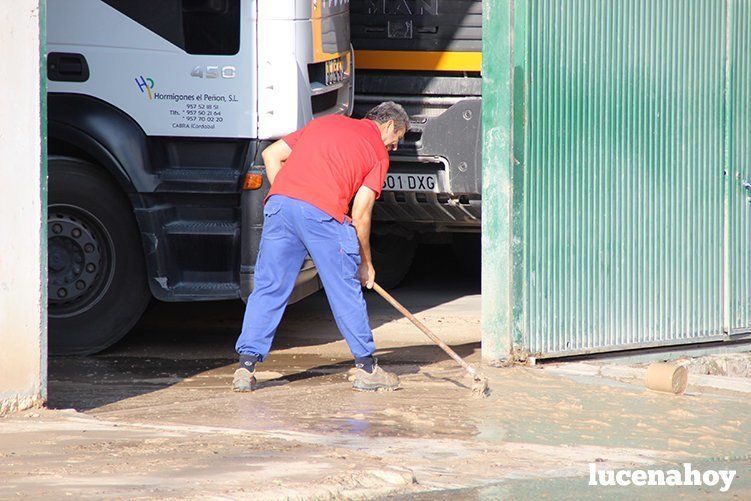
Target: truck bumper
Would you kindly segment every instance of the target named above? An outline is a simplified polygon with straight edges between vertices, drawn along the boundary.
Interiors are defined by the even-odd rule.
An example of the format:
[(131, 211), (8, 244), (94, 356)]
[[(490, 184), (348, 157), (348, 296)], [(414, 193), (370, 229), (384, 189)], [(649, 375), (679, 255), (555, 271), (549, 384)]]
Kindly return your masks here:
[(465, 196), (454, 198), (448, 193), (434, 193), (390, 192), (384, 191), (374, 207), (374, 220), (384, 222), (392, 222), (424, 224), (433, 224), (440, 230), (449, 231), (467, 229), (480, 229), (481, 221), (481, 202), (479, 196), (472, 198)]
[(474, 97), (458, 100), (437, 117), (420, 117), (410, 122), (410, 129), (398, 151), (392, 154), (389, 173), (432, 173), (437, 175), (437, 185), (434, 191), (425, 192), (403, 191), (383, 191), (381, 199), (377, 201), (374, 211), (374, 220), (410, 223), (431, 223), (450, 231), (452, 227), (461, 228), (479, 228), (481, 217), (480, 205), (481, 199), (481, 98)]

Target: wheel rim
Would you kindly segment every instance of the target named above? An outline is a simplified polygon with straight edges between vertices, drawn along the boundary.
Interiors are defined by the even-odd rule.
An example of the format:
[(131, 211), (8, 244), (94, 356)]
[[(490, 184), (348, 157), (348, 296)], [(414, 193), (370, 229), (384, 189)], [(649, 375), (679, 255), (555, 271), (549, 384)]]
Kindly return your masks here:
[(81, 314), (97, 304), (109, 287), (114, 273), (114, 247), (110, 236), (103, 224), (91, 213), (79, 207), (68, 205), (57, 204), (49, 206), (48, 227), (48, 313), (50, 317), (63, 318)]

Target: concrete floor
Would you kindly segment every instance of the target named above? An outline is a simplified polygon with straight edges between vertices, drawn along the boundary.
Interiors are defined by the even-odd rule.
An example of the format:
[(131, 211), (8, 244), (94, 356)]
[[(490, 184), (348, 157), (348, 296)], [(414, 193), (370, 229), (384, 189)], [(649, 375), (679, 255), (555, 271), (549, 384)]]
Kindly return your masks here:
[[(381, 364), (400, 374), (404, 388), (393, 393), (353, 393), (343, 374), (351, 363), (344, 343), (340, 340), (322, 294), (290, 306), (269, 361), (258, 367), (262, 387), (251, 395), (229, 392), (234, 363), (233, 346), (243, 309), (239, 303), (155, 305), (133, 333), (116, 347), (96, 357), (55, 359), (50, 362), (49, 410), (25, 412), (0, 420), (0, 497), (151, 498), (155, 497), (284, 499), (387, 498), (449, 499), (654, 497), (659, 494), (692, 498), (718, 495), (717, 487), (588, 487), (588, 464), (596, 462), (598, 468), (671, 468), (688, 461), (697, 469), (737, 469), (738, 475), (725, 497), (751, 499), (751, 400), (747, 394), (693, 385), (680, 397), (647, 392), (638, 380), (617, 380), (594, 375), (561, 374), (539, 367), (483, 368), (491, 383), (492, 394), (485, 400), (472, 399), (468, 380), (440, 350), (425, 343), (421, 333), (390, 310), (377, 296), (367, 295)], [(404, 287), (393, 294), (464, 356), (479, 360), (479, 284), (477, 278), (464, 275), (442, 247), (423, 249), (418, 264)]]

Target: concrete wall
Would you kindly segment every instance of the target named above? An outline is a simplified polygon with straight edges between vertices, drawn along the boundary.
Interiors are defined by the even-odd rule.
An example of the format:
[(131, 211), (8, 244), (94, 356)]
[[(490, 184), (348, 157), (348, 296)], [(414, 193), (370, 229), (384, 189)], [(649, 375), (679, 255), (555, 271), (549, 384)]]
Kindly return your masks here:
[(0, 414), (41, 404), (46, 397), (46, 284), (46, 168), (43, 160), (41, 107), (40, 52), (40, 0), (0, 1), (0, 51), (4, 69), (0, 84), (0, 226)]

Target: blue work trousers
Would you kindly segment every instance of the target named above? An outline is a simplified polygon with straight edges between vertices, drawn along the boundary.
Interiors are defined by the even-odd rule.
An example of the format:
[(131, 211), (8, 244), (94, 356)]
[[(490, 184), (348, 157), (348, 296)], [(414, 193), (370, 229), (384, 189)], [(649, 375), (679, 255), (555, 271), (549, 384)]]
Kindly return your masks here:
[(306, 254), (312, 257), (322, 282), (337, 325), (355, 358), (371, 357), (375, 349), (358, 273), (360, 261), (359, 244), (354, 226), (348, 221), (340, 223), (328, 214), (306, 202), (275, 194), (269, 198), (264, 208), (264, 219), (260, 249), (254, 272), (254, 287), (247, 304), (241, 333), (236, 344), (236, 351), (241, 355), (257, 355), (261, 362), (268, 354), (274, 337)]

